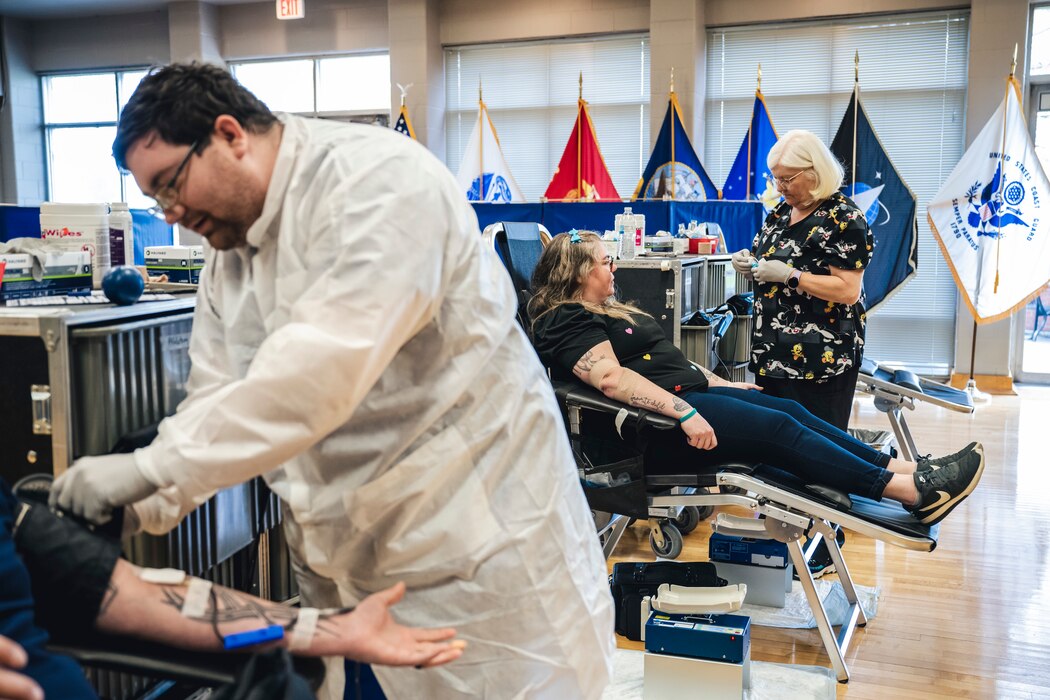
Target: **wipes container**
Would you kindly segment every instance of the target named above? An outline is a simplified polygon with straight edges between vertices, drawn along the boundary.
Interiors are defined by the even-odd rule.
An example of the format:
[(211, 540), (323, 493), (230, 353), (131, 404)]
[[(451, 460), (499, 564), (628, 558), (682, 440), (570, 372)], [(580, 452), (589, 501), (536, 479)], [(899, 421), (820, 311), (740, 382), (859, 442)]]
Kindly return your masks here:
[(109, 239), (109, 207), (106, 203), (84, 204), (69, 204), (45, 202), (41, 204), (40, 215), (41, 238), (47, 242), (49, 248), (58, 251), (86, 251), (90, 254), (92, 267), (92, 287), (100, 290), (102, 279), (111, 266)]

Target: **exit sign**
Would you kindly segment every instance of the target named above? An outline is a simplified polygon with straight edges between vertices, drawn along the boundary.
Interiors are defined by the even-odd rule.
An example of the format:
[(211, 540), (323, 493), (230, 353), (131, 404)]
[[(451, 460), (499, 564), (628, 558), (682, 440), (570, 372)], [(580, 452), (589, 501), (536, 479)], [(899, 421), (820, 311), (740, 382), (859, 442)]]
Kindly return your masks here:
[(305, 0), (276, 0), (276, 13), (277, 19), (282, 20), (302, 19), (305, 15)]

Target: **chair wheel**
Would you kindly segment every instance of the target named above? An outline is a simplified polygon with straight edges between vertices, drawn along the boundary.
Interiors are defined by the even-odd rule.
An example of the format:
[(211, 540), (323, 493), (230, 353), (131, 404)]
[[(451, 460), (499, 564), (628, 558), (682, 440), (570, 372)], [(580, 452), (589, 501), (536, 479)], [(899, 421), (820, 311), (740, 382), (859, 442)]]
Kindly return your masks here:
[(699, 507), (698, 505), (697, 509), (699, 522), (702, 522), (708, 519), (713, 515), (715, 510), (714, 506), (707, 506)]
[(660, 557), (670, 559), (675, 559), (681, 554), (683, 546), (683, 538), (681, 533), (673, 523), (669, 522), (660, 526), (664, 539), (664, 545), (661, 547), (657, 545), (656, 540), (652, 532), (650, 534), (650, 545), (653, 552)]
[(697, 506), (684, 506), (681, 510), (678, 516), (673, 520), (674, 524), (683, 536), (689, 534), (695, 530), (701, 520), (701, 515)]
[(727, 485), (721, 485), (718, 487), (720, 493), (725, 494), (739, 494), (746, 493), (745, 489), (737, 486)]

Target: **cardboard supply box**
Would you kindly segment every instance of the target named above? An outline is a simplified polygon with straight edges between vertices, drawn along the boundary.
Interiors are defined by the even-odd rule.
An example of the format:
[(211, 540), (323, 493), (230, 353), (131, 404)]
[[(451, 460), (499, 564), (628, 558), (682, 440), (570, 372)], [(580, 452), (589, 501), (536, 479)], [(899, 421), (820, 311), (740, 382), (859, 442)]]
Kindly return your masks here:
[(4, 270), (0, 288), (0, 300), (5, 301), (13, 299), (66, 295), (84, 295), (92, 293), (92, 269), (90, 252), (84, 250), (47, 252), (44, 262), (42, 279), (36, 280), (32, 273), (35, 256), (27, 254), (6, 254), (0, 255)]
[(145, 263), (148, 273), (152, 276), (167, 275), (169, 282), (199, 283), (200, 272), (204, 265), (204, 252), (202, 246), (149, 246), (144, 249)]

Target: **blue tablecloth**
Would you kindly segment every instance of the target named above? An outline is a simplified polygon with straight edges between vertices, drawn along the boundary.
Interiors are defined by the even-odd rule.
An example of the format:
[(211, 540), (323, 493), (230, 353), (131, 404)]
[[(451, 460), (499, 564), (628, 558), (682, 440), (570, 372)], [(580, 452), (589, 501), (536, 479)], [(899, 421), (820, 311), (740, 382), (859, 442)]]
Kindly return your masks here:
[(615, 215), (622, 212), (625, 206), (630, 206), (633, 212), (646, 215), (646, 231), (653, 232), (660, 230), (677, 231), (679, 223), (687, 224), (692, 220), (717, 223), (721, 226), (729, 252), (750, 247), (753, 237), (761, 226), (765, 215), (761, 204), (757, 202), (718, 201), (706, 202), (686, 202), (659, 201), (647, 202), (616, 203), (612, 202), (511, 204), (472, 203), (482, 229), (489, 224), (502, 221), (529, 221), (541, 223), (554, 235), (573, 228), (600, 231), (612, 230)]

